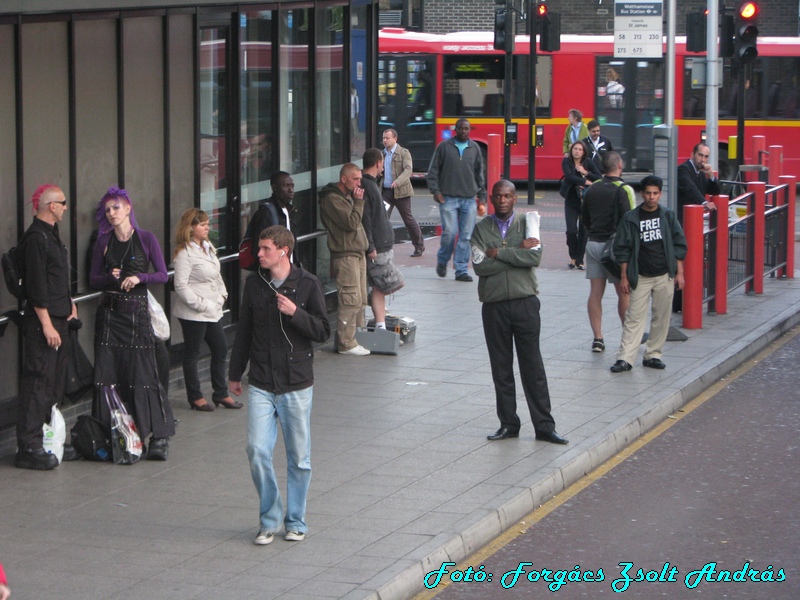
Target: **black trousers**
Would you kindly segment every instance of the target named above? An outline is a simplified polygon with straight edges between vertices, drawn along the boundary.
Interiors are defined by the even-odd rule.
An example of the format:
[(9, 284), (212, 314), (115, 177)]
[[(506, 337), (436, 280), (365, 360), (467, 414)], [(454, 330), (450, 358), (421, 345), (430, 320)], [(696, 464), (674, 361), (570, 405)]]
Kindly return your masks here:
[(212, 400), (220, 401), (229, 395), (226, 378), (227, 366), (227, 342), (221, 322), (194, 321), (179, 319), (182, 328), (184, 339), (183, 369), (188, 401), (192, 402), (204, 397), (201, 389), (198, 371), (198, 360), (201, 343), (205, 341), (211, 352), (210, 372), (213, 391)]
[(539, 346), (540, 326), (539, 301), (536, 295), (520, 299), (484, 303), (482, 307), (482, 317), (485, 337), (490, 360), (496, 395), (497, 414), (501, 425), (513, 432), (520, 431), (520, 421), (516, 409), (516, 393), (513, 366), (513, 348), (515, 344), (522, 385), (534, 428), (536, 433), (546, 433), (555, 430), (555, 424), (550, 412), (551, 406), (545, 370)]
[(423, 238), (420, 227), (413, 216), (411, 206), (411, 197), (399, 198), (395, 198), (394, 189), (381, 187), (383, 200), (390, 206), (388, 213), (391, 217), (392, 209), (396, 207), (407, 230), (411, 241), (416, 251), (423, 251), (425, 247)]
[(565, 218), (567, 242), (570, 259), (575, 260), (577, 264), (583, 264), (586, 241), (586, 237), (582, 231), (582, 227), (579, 221), (581, 206), (581, 199), (570, 196), (565, 202)]
[(20, 450), (43, 448), (43, 433), (42, 428), (45, 422), (49, 420), (52, 406), (62, 401), (64, 396), (69, 355), (69, 337), (66, 317), (51, 317), (52, 324), (61, 337), (62, 346), (57, 350), (48, 346), (41, 323), (31, 308), (31, 314), (24, 317), (22, 326), (24, 339), (23, 364), (19, 387), (17, 426), (17, 443)]

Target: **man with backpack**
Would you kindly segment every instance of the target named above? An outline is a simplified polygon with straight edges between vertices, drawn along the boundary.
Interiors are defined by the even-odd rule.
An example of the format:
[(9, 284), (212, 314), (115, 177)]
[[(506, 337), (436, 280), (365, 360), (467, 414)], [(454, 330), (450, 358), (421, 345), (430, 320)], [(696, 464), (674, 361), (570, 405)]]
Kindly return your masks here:
[(624, 214), (635, 207), (635, 192), (621, 178), (624, 162), (620, 154), (611, 150), (603, 156), (603, 170), (605, 174), (603, 178), (593, 183), (586, 191), (581, 209), (581, 223), (587, 232), (588, 238), (585, 251), (586, 269), (586, 278), (590, 280), (590, 293), (587, 304), (588, 314), (594, 337), (591, 348), (593, 352), (603, 352), (605, 347), (602, 329), (602, 301), (607, 281), (613, 282), (618, 298), (618, 314), (623, 324), (629, 301), (629, 294), (623, 294), (619, 279), (607, 271), (600, 260), (604, 246), (613, 235)]
[(22, 275), (27, 303), (22, 324), (24, 343), (23, 364), (19, 387), (19, 406), (17, 422), (17, 438), (18, 450), (14, 460), (15, 467), (37, 470), (51, 470), (59, 464), (55, 455), (47, 453), (43, 447), (43, 425), (49, 417), (52, 407), (63, 399), (66, 382), (68, 356), (68, 321), (77, 317), (77, 309), (71, 298), (67, 250), (60, 238), (58, 225), (67, 209), (67, 202), (61, 189), (52, 185), (43, 185), (36, 190), (32, 198), (35, 218), (20, 242)]

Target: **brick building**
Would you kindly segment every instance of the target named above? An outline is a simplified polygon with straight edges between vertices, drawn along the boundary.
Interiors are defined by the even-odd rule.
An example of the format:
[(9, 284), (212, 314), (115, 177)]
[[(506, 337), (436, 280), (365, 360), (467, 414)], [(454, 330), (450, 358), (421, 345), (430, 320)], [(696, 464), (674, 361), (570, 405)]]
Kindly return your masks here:
[[(493, 26), (495, 3), (490, 0), (380, 0), (381, 11), (391, 10), (390, 5), (412, 19), (418, 14), (417, 22), (406, 20), (402, 24), (431, 33), (447, 33), (455, 31), (490, 30)], [(548, 0), (549, 9), (561, 13), (562, 33), (581, 34), (599, 34), (613, 31), (614, 2), (609, 0), (586, 0), (582, 2), (573, 0)], [(762, 36), (768, 32), (771, 36), (797, 36), (800, 31), (800, 20), (798, 16), (798, 2), (794, 0), (771, 0), (760, 4), (759, 28)], [(687, 13), (705, 9), (707, 3), (702, 0), (682, 0), (678, 3), (676, 29), (679, 36), (685, 33)], [(729, 0), (725, 3), (732, 11), (737, 4)]]

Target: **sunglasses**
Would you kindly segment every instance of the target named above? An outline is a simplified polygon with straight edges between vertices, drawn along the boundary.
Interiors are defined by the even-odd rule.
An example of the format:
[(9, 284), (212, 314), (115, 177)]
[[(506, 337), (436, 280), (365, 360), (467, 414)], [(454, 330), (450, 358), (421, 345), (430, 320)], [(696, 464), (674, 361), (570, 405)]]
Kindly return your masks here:
[(67, 205), (67, 201), (65, 200), (63, 201), (53, 201), (47, 204), (54, 204)]

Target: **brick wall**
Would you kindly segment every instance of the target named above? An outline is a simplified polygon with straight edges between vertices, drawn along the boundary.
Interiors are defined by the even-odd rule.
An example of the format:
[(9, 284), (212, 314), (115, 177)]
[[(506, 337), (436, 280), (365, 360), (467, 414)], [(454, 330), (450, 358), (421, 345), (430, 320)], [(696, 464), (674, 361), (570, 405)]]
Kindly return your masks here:
[[(493, 30), (495, 4), (493, 0), (423, 0), (425, 32), (444, 33), (458, 31)], [(613, 20), (614, 2), (609, 0), (565, 0), (547, 0), (550, 9), (561, 14), (562, 33), (589, 34), (599, 34), (613, 32)], [(761, 0), (758, 24), (760, 35), (781, 36), (798, 36), (798, 0)], [(676, 31), (680, 36), (686, 32), (686, 13), (704, 10), (707, 4), (705, 0), (681, 0), (677, 7)], [(728, 0), (727, 6), (733, 8), (735, 3)]]

